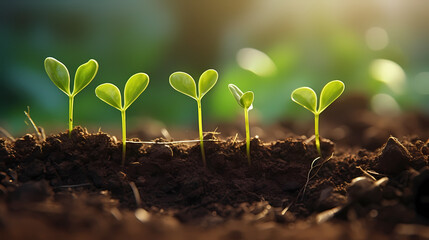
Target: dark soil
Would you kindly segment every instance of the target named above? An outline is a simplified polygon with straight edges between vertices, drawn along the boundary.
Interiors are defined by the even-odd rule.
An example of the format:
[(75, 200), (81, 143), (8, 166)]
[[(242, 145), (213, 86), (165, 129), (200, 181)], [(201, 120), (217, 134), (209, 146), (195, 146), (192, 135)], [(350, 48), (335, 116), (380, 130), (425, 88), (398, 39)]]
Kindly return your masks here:
[[(125, 167), (121, 166), (121, 143), (103, 132), (89, 133), (84, 128), (76, 127), (69, 138), (67, 133), (54, 134), (41, 141), (34, 135), (28, 134), (16, 140), (0, 139), (0, 239), (288, 239), (429, 239), (429, 145), (427, 125), (418, 125), (421, 135), (386, 136), (378, 149), (379, 139), (374, 140), (374, 145), (357, 147), (361, 139), (358, 133), (354, 143), (338, 146), (324, 138), (322, 142), (323, 157), (314, 162), (308, 183), (307, 178), (313, 160), (318, 157), (312, 138), (296, 136), (266, 143), (255, 137), (251, 143), (252, 166), (248, 166), (243, 143), (230, 138), (224, 140), (210, 134), (205, 138), (215, 140), (204, 143), (209, 167), (203, 168), (199, 145), (183, 144), (166, 144), (164, 139), (156, 139), (157, 144), (128, 143)], [(418, 115), (409, 115), (424, 122), (428, 119)]]

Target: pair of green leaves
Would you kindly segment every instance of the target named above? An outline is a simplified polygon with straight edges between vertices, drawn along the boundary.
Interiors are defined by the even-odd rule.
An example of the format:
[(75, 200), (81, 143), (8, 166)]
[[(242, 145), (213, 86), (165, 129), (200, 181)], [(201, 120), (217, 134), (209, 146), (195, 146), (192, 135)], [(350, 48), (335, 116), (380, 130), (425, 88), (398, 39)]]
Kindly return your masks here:
[(188, 74), (184, 72), (176, 72), (170, 75), (169, 82), (172, 87), (177, 91), (182, 93), (198, 101), (200, 101), (207, 92), (216, 84), (218, 77), (218, 72), (212, 69), (207, 70), (200, 76), (198, 84), (198, 94), (197, 96), (196, 84), (194, 79)]
[(248, 91), (244, 93), (235, 85), (233, 84), (229, 84), (228, 87), (232, 95), (233, 95), (237, 102), (241, 107), (246, 109), (249, 110), (253, 109), (254, 94), (252, 91)]
[(69, 96), (74, 96), (87, 86), (94, 78), (98, 70), (98, 63), (94, 59), (90, 59), (87, 63), (81, 65), (78, 68), (75, 75), (73, 91), (70, 91), (70, 76), (68, 70), (65, 65), (54, 58), (49, 57), (46, 58), (44, 63), (46, 72), (53, 83), (62, 91)]
[(317, 96), (313, 89), (306, 87), (302, 87), (297, 89), (292, 92), (291, 96), (292, 100), (315, 114), (319, 114), (322, 112), (344, 92), (345, 86), (343, 82), (338, 80), (334, 80), (326, 84), (323, 88), (320, 95), (320, 99), (318, 109), (317, 106)]
[(98, 86), (95, 91), (97, 97), (103, 101), (121, 111), (125, 111), (140, 95), (147, 87), (149, 82), (149, 76), (144, 73), (136, 73), (129, 78), (125, 86), (124, 93), (124, 105), (122, 105), (122, 102), (120, 90), (114, 85), (110, 83), (105, 83)]

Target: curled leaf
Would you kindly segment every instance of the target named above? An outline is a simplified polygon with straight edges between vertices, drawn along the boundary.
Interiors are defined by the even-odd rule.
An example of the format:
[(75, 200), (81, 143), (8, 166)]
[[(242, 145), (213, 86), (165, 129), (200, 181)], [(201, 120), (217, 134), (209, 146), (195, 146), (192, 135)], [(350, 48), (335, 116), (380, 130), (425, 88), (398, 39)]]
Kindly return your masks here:
[(244, 93), (235, 85), (233, 84), (229, 84), (228, 87), (231, 93), (234, 97), (239, 105), (243, 108), (250, 110), (253, 109), (254, 94), (252, 91), (248, 91)]
[(244, 108), (243, 104), (241, 103), (240, 99), (243, 94), (243, 93), (237, 86), (233, 84), (229, 84), (228, 87), (231, 93), (239, 105)]

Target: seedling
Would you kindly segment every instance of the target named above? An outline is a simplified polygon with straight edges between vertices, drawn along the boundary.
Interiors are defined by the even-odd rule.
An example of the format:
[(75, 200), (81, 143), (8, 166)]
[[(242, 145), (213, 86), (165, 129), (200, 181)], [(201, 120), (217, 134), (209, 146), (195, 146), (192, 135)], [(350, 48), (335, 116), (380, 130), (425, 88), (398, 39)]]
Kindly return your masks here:
[(292, 100), (310, 111), (314, 114), (315, 118), (315, 142), (317, 150), (321, 157), (320, 141), (319, 134), (319, 115), (333, 102), (344, 92), (345, 86), (343, 82), (338, 80), (334, 80), (326, 84), (323, 88), (320, 95), (319, 105), (317, 109), (317, 96), (313, 89), (306, 87), (302, 87), (294, 90), (291, 95)]
[(130, 77), (127, 82), (125, 86), (124, 93), (124, 103), (122, 106), (121, 94), (119, 89), (114, 85), (110, 83), (105, 83), (100, 85), (95, 89), (95, 93), (98, 98), (117, 109), (121, 112), (122, 120), (122, 140), (123, 144), (122, 155), (122, 166), (124, 165), (126, 156), (126, 111), (128, 108), (139, 96), (147, 87), (149, 82), (149, 76), (144, 73), (137, 73)]
[(251, 165), (250, 150), (250, 136), (249, 125), (248, 114), (249, 110), (253, 109), (254, 94), (252, 91), (248, 91), (244, 93), (235, 85), (233, 84), (229, 84), (228, 87), (231, 93), (234, 97), (239, 105), (244, 109), (245, 118), (246, 140), (246, 151), (248, 160), (248, 164)]
[(200, 145), (203, 163), (206, 168), (206, 161), (203, 142), (202, 117), (201, 101), (204, 95), (216, 84), (218, 78), (218, 74), (214, 69), (209, 69), (204, 72), (200, 77), (198, 84), (198, 94), (197, 96), (196, 84), (194, 79), (188, 74), (184, 72), (176, 72), (170, 75), (169, 82), (172, 87), (177, 91), (186, 95), (196, 100), (198, 107), (198, 115), (199, 131)]
[(75, 75), (73, 91), (70, 93), (70, 76), (68, 70), (65, 65), (60, 62), (54, 58), (50, 57), (47, 57), (44, 62), (45, 69), (49, 77), (55, 85), (69, 97), (69, 135), (70, 137), (73, 127), (73, 113), (74, 97), (90, 83), (94, 78), (98, 70), (98, 63), (94, 59), (90, 59), (87, 63), (80, 65), (77, 70)]

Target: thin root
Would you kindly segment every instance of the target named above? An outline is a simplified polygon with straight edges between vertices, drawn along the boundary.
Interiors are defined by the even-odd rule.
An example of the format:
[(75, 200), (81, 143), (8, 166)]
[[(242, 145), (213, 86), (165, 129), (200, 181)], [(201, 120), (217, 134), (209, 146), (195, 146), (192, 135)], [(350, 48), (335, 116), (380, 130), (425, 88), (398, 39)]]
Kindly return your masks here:
[[(307, 179), (305, 184), (302, 190), (301, 200), (305, 199), (304, 198), (305, 192), (310, 180), (311, 180), (316, 176), (323, 165), (325, 163), (331, 159), (334, 155), (334, 153), (332, 153), (331, 156), (322, 162), (318, 164), (315, 165), (316, 161), (320, 159), (322, 157), (319, 157), (315, 158), (312, 162), (311, 167), (307, 175)], [(316, 172), (311, 176), (310, 176), (312, 171), (314, 168), (318, 168)], [(298, 198), (301, 193), (301, 190), (300, 193), (298, 194)]]
[(133, 192), (136, 202), (138, 208), (141, 208), (142, 207), (142, 203), (139, 191), (134, 182), (129, 182), (129, 184)]
[(377, 179), (369, 173), (369, 172), (365, 170), (359, 166), (356, 167), (360, 170), (361, 170), (363, 174), (374, 181), (378, 180)]
[(5, 136), (10, 139), (10, 140), (15, 141), (15, 139), (8, 131), (1, 127), (0, 128), (0, 132)]
[(27, 111), (24, 111), (25, 114), (29, 120), (31, 124), (35, 130), (36, 133), (39, 140), (40, 141), (45, 141), (46, 137), (43, 128), (37, 126), (33, 120), (32, 119), (30, 115), (30, 109), (28, 105), (27, 107)]

